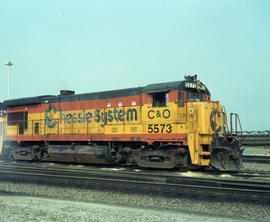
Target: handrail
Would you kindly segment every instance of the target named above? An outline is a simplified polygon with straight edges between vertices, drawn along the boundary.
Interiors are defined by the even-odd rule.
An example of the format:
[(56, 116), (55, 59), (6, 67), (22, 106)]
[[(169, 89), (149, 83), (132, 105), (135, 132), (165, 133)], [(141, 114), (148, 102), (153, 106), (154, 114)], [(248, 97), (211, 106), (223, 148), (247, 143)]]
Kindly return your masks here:
[(234, 116), (234, 120), (235, 128), (234, 127), (235, 134), (238, 134), (238, 124), (239, 124), (241, 135), (242, 137), (242, 128), (240, 118), (238, 114), (236, 113), (230, 113), (230, 127), (231, 137), (233, 133), (233, 118)]

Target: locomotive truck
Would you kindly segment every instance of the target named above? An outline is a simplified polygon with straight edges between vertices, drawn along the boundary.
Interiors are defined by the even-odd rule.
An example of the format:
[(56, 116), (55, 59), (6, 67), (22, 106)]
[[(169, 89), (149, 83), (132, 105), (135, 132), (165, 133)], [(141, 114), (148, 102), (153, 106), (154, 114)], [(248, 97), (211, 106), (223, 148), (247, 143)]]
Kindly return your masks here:
[[(60, 95), (50, 95), (8, 100), (3, 102), (6, 112), (1, 118), (1, 146), (0, 151), (3, 158), (10, 158), (14, 160), (47, 161), (59, 161), (76, 163), (113, 164), (135, 165), (145, 168), (163, 168), (167, 169), (180, 168), (202, 168), (211, 166), (219, 170), (238, 170), (241, 166), (241, 158), (242, 152), (241, 143), (235, 135), (239, 118), (237, 114), (232, 114), (230, 119), (231, 123), (231, 132), (226, 131), (227, 118), (222, 105), (217, 101), (212, 101), (210, 93), (206, 86), (194, 76), (185, 76), (185, 80), (172, 82), (153, 84), (141, 87), (82, 94), (75, 94), (74, 91), (61, 90)], [(232, 130), (232, 121), (234, 121), (236, 129)]]

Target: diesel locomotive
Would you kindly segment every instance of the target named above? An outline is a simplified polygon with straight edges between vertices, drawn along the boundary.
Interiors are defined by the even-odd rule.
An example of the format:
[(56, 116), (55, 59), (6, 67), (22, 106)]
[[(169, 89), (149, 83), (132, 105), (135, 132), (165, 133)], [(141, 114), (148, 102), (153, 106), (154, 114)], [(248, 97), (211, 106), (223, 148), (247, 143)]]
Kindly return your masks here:
[(82, 94), (75, 94), (74, 91), (61, 90), (60, 95), (49, 95), (3, 101), (5, 111), (1, 115), (1, 134), (0, 151), (3, 158), (10, 158), (14, 160), (47, 161), (59, 161), (77, 163), (114, 164), (135, 165), (146, 168), (163, 168), (167, 169), (180, 168), (202, 168), (211, 166), (219, 170), (233, 170), (241, 168), (241, 158), (242, 152), (241, 143), (235, 134), (236, 129), (240, 122), (237, 114), (231, 114), (231, 133), (226, 128), (227, 118), (222, 105), (216, 101), (212, 101), (210, 93), (206, 86), (194, 76), (186, 76), (183, 81), (152, 84), (142, 87)]

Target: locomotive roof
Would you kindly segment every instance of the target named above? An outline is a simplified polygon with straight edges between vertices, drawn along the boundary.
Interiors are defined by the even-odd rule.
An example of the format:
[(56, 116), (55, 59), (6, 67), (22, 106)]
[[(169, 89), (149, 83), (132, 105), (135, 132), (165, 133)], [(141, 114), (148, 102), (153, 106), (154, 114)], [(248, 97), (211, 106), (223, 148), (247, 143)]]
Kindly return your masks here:
[[(23, 98), (8, 100), (4, 101), (4, 106), (7, 107), (16, 106), (31, 105), (47, 103), (69, 102), (74, 101), (81, 101), (90, 100), (105, 99), (123, 97), (140, 95), (142, 93), (151, 93), (166, 92), (177, 89), (182, 90), (186, 90), (185, 85), (185, 81), (175, 81), (171, 82), (152, 84), (148, 85), (144, 87), (140, 87), (124, 89), (107, 91), (98, 92), (81, 94), (69, 95), (59, 95), (57, 96), (53, 95), (49, 95), (33, 97)], [(204, 93), (210, 94), (207, 88)]]
[(150, 84), (143, 88), (143, 92), (146, 93), (152, 93), (163, 92), (167, 92), (173, 90), (180, 89), (184, 89), (184, 82), (186, 81), (175, 81), (173, 82), (160, 83), (154, 84)]

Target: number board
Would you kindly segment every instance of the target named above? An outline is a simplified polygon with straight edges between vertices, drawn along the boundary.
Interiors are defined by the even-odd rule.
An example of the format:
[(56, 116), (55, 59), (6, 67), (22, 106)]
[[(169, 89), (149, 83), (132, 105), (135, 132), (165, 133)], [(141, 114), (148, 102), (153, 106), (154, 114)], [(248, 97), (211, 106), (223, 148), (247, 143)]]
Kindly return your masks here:
[(170, 124), (148, 124), (148, 130), (147, 132), (151, 134), (154, 133), (152, 134), (165, 133), (171, 133), (172, 131), (172, 125)]

